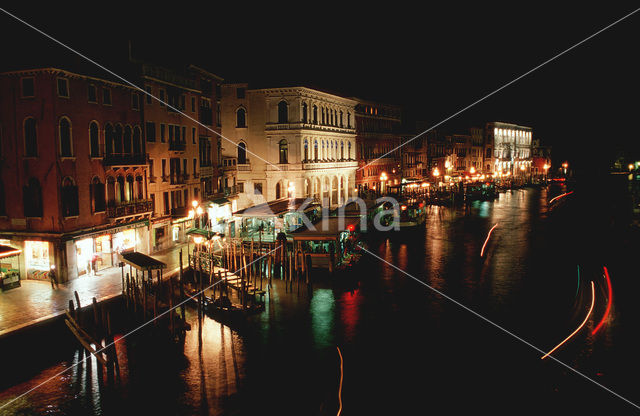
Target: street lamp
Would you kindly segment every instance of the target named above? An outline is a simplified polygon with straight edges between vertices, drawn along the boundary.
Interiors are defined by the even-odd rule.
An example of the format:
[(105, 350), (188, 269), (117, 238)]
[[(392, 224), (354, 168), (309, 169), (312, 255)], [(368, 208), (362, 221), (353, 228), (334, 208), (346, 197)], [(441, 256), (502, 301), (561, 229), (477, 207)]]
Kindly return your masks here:
[(381, 183), (380, 186), (380, 192), (383, 193), (384, 193), (386, 181), (388, 180), (388, 176), (387, 176), (386, 172), (382, 172), (379, 178)]
[(295, 186), (293, 182), (290, 181), (287, 189), (288, 191), (289, 198), (293, 198), (295, 190)]
[(436, 177), (437, 177), (441, 174), (440, 173), (437, 167), (435, 168), (434, 168), (433, 172), (433, 176)]
[(470, 174), (472, 174), (472, 175), (476, 173), (476, 171), (475, 167), (472, 166), (470, 169)]
[(568, 167), (568, 162), (564, 162), (562, 165), (562, 166), (564, 170), (564, 173), (566, 176)]

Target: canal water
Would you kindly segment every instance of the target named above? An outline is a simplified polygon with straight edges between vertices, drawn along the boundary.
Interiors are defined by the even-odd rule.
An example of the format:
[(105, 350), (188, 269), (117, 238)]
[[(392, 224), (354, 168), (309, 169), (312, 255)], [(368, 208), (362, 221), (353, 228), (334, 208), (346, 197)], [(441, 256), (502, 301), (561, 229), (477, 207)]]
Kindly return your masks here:
[[(264, 312), (249, 319), (243, 326), (230, 328), (206, 317), (201, 323), (191, 311), (192, 330), (187, 333), (184, 348), (176, 349), (135, 333), (117, 344), (122, 374), (115, 386), (98, 383), (95, 362), (81, 363), (0, 410), (0, 414), (39, 415), (89, 414), (220, 415), (333, 415), (338, 413), (342, 352), (342, 415), (448, 414), (527, 414), (594, 413), (630, 414), (639, 409), (551, 359), (540, 360), (541, 356), (574, 331), (583, 320), (591, 303), (591, 280), (595, 288), (595, 307), (584, 328), (553, 354), (560, 361), (631, 401), (640, 404), (640, 394), (634, 381), (640, 373), (639, 340), (635, 333), (639, 323), (637, 270), (640, 235), (629, 229), (624, 184), (606, 183), (579, 186), (551, 210), (547, 201), (568, 190), (561, 185), (544, 189), (520, 189), (503, 193), (493, 202), (475, 202), (469, 209), (429, 206), (426, 224), (417, 230), (367, 235), (368, 249), (386, 262), (365, 253), (360, 263), (338, 281), (317, 279), (310, 294), (303, 288), (288, 294), (281, 282), (276, 280)], [(6, 350), (2, 352), (0, 406), (80, 361), (81, 355), (72, 345), (49, 338), (34, 341), (44, 357), (15, 362)], [(614, 295), (607, 322), (595, 336), (590, 334), (605, 313), (608, 295), (603, 266), (609, 269)], [(508, 331), (512, 336), (428, 288), (440, 291)], [(489, 230), (495, 225), (483, 256), (479, 256)]]

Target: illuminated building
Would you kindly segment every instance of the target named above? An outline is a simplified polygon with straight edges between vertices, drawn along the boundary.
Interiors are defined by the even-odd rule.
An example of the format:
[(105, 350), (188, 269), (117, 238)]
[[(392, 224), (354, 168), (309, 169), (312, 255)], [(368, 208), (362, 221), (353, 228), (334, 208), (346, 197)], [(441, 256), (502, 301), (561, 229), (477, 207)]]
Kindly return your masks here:
[[(491, 122), (486, 124), (485, 131), (485, 167), (492, 166), (492, 172), (510, 172), (516, 181), (524, 182), (530, 179), (532, 163), (532, 129), (529, 127), (500, 122)], [(491, 157), (487, 157), (490, 153)]]
[(97, 270), (115, 265), (118, 251), (130, 249), (148, 252), (148, 219), (152, 210), (147, 190), (148, 164), (143, 132), (142, 101), (140, 93), (128, 85), (53, 68), (0, 73), (0, 89), (5, 93), (0, 98), (0, 158), (0, 198), (4, 203), (0, 217), (0, 241), (23, 250), (22, 278), (46, 279), (51, 266), (55, 264), (59, 281), (64, 281), (92, 273), (94, 265)]
[[(392, 151), (401, 144), (401, 137), (399, 133), (401, 122), (401, 107), (357, 99), (358, 103), (355, 109), (356, 133), (356, 157), (359, 169), (356, 173), (356, 185), (359, 195), (364, 195), (363, 191), (374, 190), (379, 191), (386, 186), (399, 184), (402, 178), (402, 173), (400, 156), (401, 150)], [(386, 176), (384, 183), (380, 180)]]
[(222, 89), (222, 135), (231, 141), (222, 140), (222, 158), (236, 159), (237, 167), (238, 210), (260, 203), (287, 198), (311, 197), (328, 200), (331, 206), (338, 205), (354, 194), (356, 163), (355, 156), (356, 133), (354, 115), (356, 101), (304, 87), (249, 89), (247, 84), (223, 84)]

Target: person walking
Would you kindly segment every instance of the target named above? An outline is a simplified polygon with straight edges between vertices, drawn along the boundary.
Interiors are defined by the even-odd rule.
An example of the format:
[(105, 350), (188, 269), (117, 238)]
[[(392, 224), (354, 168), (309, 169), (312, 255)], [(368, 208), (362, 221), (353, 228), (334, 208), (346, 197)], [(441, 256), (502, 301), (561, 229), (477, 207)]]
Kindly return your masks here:
[(49, 278), (51, 283), (52, 289), (56, 289), (58, 288), (58, 284), (57, 277), (55, 271), (55, 265), (51, 265), (51, 268), (49, 274)]

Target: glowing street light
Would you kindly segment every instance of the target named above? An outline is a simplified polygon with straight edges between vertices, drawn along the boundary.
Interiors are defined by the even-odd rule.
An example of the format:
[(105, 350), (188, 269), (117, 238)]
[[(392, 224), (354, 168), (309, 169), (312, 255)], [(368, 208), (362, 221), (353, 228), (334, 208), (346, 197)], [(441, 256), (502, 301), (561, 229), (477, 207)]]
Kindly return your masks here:
[(629, 171), (632, 171), (634, 168), (634, 164), (629, 164), (628, 167)]
[(434, 168), (433, 172), (433, 176), (436, 177), (437, 177), (441, 174), (440, 173), (437, 167), (435, 168)]
[(382, 172), (380, 176), (380, 181), (386, 181), (388, 178), (386, 173), (384, 172)]
[(475, 167), (472, 166), (470, 169), (470, 174), (472, 174), (472, 175), (476, 173), (476, 171)]

